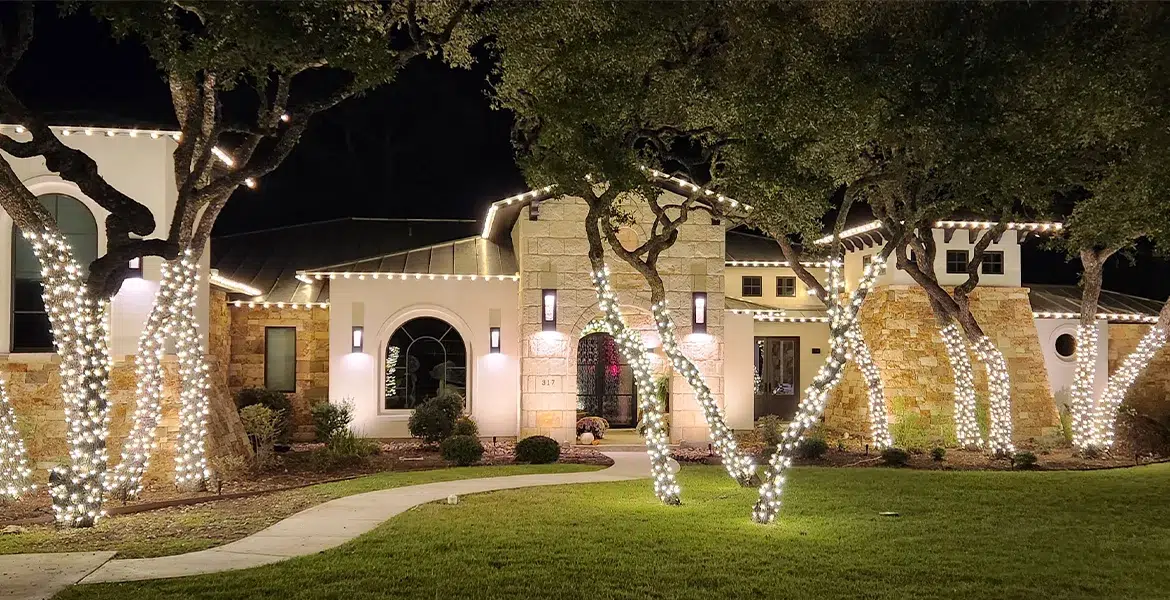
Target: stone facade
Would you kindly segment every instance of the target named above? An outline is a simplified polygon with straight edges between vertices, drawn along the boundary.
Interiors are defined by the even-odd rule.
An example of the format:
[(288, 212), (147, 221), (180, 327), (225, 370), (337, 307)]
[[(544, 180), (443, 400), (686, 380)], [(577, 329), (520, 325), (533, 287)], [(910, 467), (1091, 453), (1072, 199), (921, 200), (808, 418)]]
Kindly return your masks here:
[[(587, 205), (581, 198), (562, 197), (540, 203), (536, 220), (530, 220), (531, 208), (525, 208), (511, 233), (520, 268), (521, 344), (521, 437), (538, 434), (567, 442), (575, 438), (577, 345), (583, 328), (600, 314), (591, 280), (584, 227)], [(674, 314), (681, 349), (698, 367), (719, 403), (723, 398), (724, 228), (704, 214), (696, 214), (680, 228), (679, 241), (660, 257), (659, 266)], [(649, 312), (649, 290), (643, 278), (625, 263), (610, 254), (611, 281), (628, 324), (642, 332), (649, 343), (657, 339)], [(690, 387), (682, 377), (671, 377), (671, 438), (677, 442), (707, 443), (708, 428)], [(622, 232), (623, 242), (641, 243), (643, 228), (653, 221), (643, 202), (625, 202), (636, 223)], [(692, 291), (704, 291), (708, 294), (707, 335), (690, 334)], [(540, 318), (542, 289), (557, 290), (557, 331), (543, 332)]]
[[(861, 309), (861, 327), (881, 372), (887, 399), (891, 405), (929, 418), (934, 415), (953, 418), (952, 373), (925, 292), (913, 286), (889, 285), (872, 291)], [(1007, 362), (1012, 390), (1013, 434), (1016, 441), (1052, 435), (1059, 431), (1059, 420), (1028, 299), (1026, 288), (984, 287), (975, 290), (971, 296), (972, 311), (987, 334), (1003, 353)], [(859, 371), (850, 364), (843, 381), (830, 398), (826, 413), (826, 426), (856, 433), (868, 432), (868, 411), (864, 384)], [(971, 354), (979, 398), (986, 398), (986, 375), (977, 358)]]
[[(265, 327), (296, 327), (296, 390), (289, 395), (293, 408), (294, 440), (303, 441), (313, 439), (314, 433), (310, 411), (311, 405), (328, 400), (329, 378), (329, 312), (327, 308), (229, 307), (224, 293), (216, 291), (212, 297), (212, 349), (228, 364), (226, 386), (232, 396), (247, 387), (263, 387), (265, 383)], [(223, 315), (219, 315), (220, 324), (215, 323), (216, 311), (227, 312), (227, 321), (223, 322)]]
[[(1163, 421), (1170, 417), (1170, 351), (1165, 346), (1136, 382), (1125, 401), (1126, 406), (1157, 420)], [(1115, 373), (1120, 367), (1126, 356), (1136, 348), (1139, 341), (1149, 330), (1149, 325), (1129, 324), (1110, 324), (1108, 330), (1108, 369), (1110, 374)]]

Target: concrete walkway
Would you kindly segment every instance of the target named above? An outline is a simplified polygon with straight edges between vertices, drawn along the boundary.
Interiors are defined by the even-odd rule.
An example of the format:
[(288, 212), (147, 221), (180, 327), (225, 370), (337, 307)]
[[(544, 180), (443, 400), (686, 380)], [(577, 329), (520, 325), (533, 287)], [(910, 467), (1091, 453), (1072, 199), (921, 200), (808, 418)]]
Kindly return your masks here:
[(74, 553), (0, 556), (0, 573), (23, 573), (23, 587), (10, 589), (11, 579), (7, 576), (0, 580), (0, 599), (36, 600), (49, 598), (68, 585), (178, 577), (250, 568), (323, 551), (345, 543), (373, 529), (386, 520), (415, 506), (444, 499), (451, 495), (464, 495), (499, 490), (539, 486), (620, 481), (649, 477), (649, 460), (645, 452), (605, 452), (615, 462), (610, 468), (589, 472), (509, 476), (448, 481), (369, 492), (335, 499), (305, 510), (248, 537), (213, 549), (172, 556), (141, 559), (111, 560), (113, 553)]

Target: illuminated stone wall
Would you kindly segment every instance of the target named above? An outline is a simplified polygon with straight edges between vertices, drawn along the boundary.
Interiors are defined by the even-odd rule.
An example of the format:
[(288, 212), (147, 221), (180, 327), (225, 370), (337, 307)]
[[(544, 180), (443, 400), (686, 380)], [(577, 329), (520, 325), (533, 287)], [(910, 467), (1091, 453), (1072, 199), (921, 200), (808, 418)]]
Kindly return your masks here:
[[(886, 396), (892, 406), (942, 422), (953, 421), (952, 373), (925, 292), (914, 286), (890, 285), (875, 289), (865, 301), (861, 313), (862, 330), (881, 371)], [(1059, 433), (1059, 421), (1026, 289), (1014, 287), (980, 287), (971, 296), (972, 310), (984, 330), (1004, 355), (1007, 362), (1012, 389), (1014, 439), (1020, 441)], [(864, 383), (856, 366), (848, 365), (844, 381), (833, 393), (827, 407), (825, 421), (828, 428), (862, 435), (868, 431), (868, 417)], [(985, 402), (987, 395), (985, 370), (972, 352), (971, 357), (976, 376), (977, 395)]]
[[(1145, 371), (1137, 380), (1133, 388), (1127, 396), (1123, 405), (1155, 419), (1164, 421), (1170, 414), (1170, 350), (1164, 347)], [(1136, 348), (1139, 341), (1149, 330), (1150, 325), (1128, 324), (1110, 324), (1108, 328), (1108, 363), (1109, 373), (1115, 373), (1127, 355)]]

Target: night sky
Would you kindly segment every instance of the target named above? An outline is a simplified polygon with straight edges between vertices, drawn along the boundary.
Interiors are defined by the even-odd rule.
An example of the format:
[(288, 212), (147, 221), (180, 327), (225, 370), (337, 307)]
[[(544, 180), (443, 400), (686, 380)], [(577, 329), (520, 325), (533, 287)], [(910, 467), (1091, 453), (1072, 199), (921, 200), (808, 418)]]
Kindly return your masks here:
[[(490, 202), (525, 190), (524, 179), (515, 165), (509, 139), (510, 115), (490, 109), (486, 94), (487, 54), (473, 71), (451, 70), (437, 61), (414, 61), (394, 82), (315, 117), (298, 147), (278, 170), (262, 179), (257, 190), (240, 189), (219, 218), (214, 233), (221, 235), (341, 217), (481, 218)], [(74, 125), (146, 124), (176, 126), (167, 88), (145, 51), (134, 42), (116, 43), (103, 25), (84, 14), (60, 18), (53, 3), (40, 4), (33, 44), (10, 81), (25, 104), (54, 116), (54, 123)], [(1105, 288), (1162, 300), (1170, 293), (1170, 263), (1152, 258), (1147, 248), (1137, 253), (1137, 265), (1113, 258), (1105, 276)], [(1033, 243), (1025, 247), (1024, 283), (1076, 283), (1080, 265)]]

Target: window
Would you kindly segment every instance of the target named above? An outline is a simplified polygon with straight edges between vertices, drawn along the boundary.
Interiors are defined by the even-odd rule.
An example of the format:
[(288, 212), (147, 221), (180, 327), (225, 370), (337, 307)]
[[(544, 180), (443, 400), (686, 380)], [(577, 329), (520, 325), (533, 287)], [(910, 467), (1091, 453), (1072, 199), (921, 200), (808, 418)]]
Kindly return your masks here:
[(795, 277), (776, 277), (776, 297), (795, 297), (796, 293), (796, 282)]
[(743, 297), (762, 297), (762, 276), (743, 276), (741, 280), (741, 291)]
[[(50, 324), (43, 301), (41, 267), (30, 245), (19, 230), (14, 226), (12, 240), (13, 279), (12, 284), (12, 352), (50, 352), (54, 350)], [(97, 257), (98, 235), (97, 224), (91, 212), (81, 201), (66, 195), (50, 194), (37, 198), (53, 217), (67, 240), (78, 263), (85, 269)]]
[(962, 274), (967, 272), (968, 258), (968, 251), (964, 250), (948, 250), (946, 256), (946, 272), (950, 274)]
[(1064, 359), (1070, 359), (1074, 356), (1076, 349), (1076, 339), (1072, 334), (1064, 333), (1058, 336), (1055, 341), (1054, 346), (1058, 356)]
[(391, 336), (385, 351), (383, 410), (411, 410), (425, 400), (434, 397), (442, 390), (454, 392), (465, 399), (467, 363), (465, 343), (459, 333), (449, 324), (441, 319), (429, 317), (419, 317), (403, 324)]
[(992, 275), (1004, 275), (1004, 256), (1002, 251), (986, 251), (983, 255), (981, 270), (983, 274)]
[(265, 352), (264, 361), (265, 387), (270, 390), (285, 392), (296, 392), (296, 327), (265, 327)]

